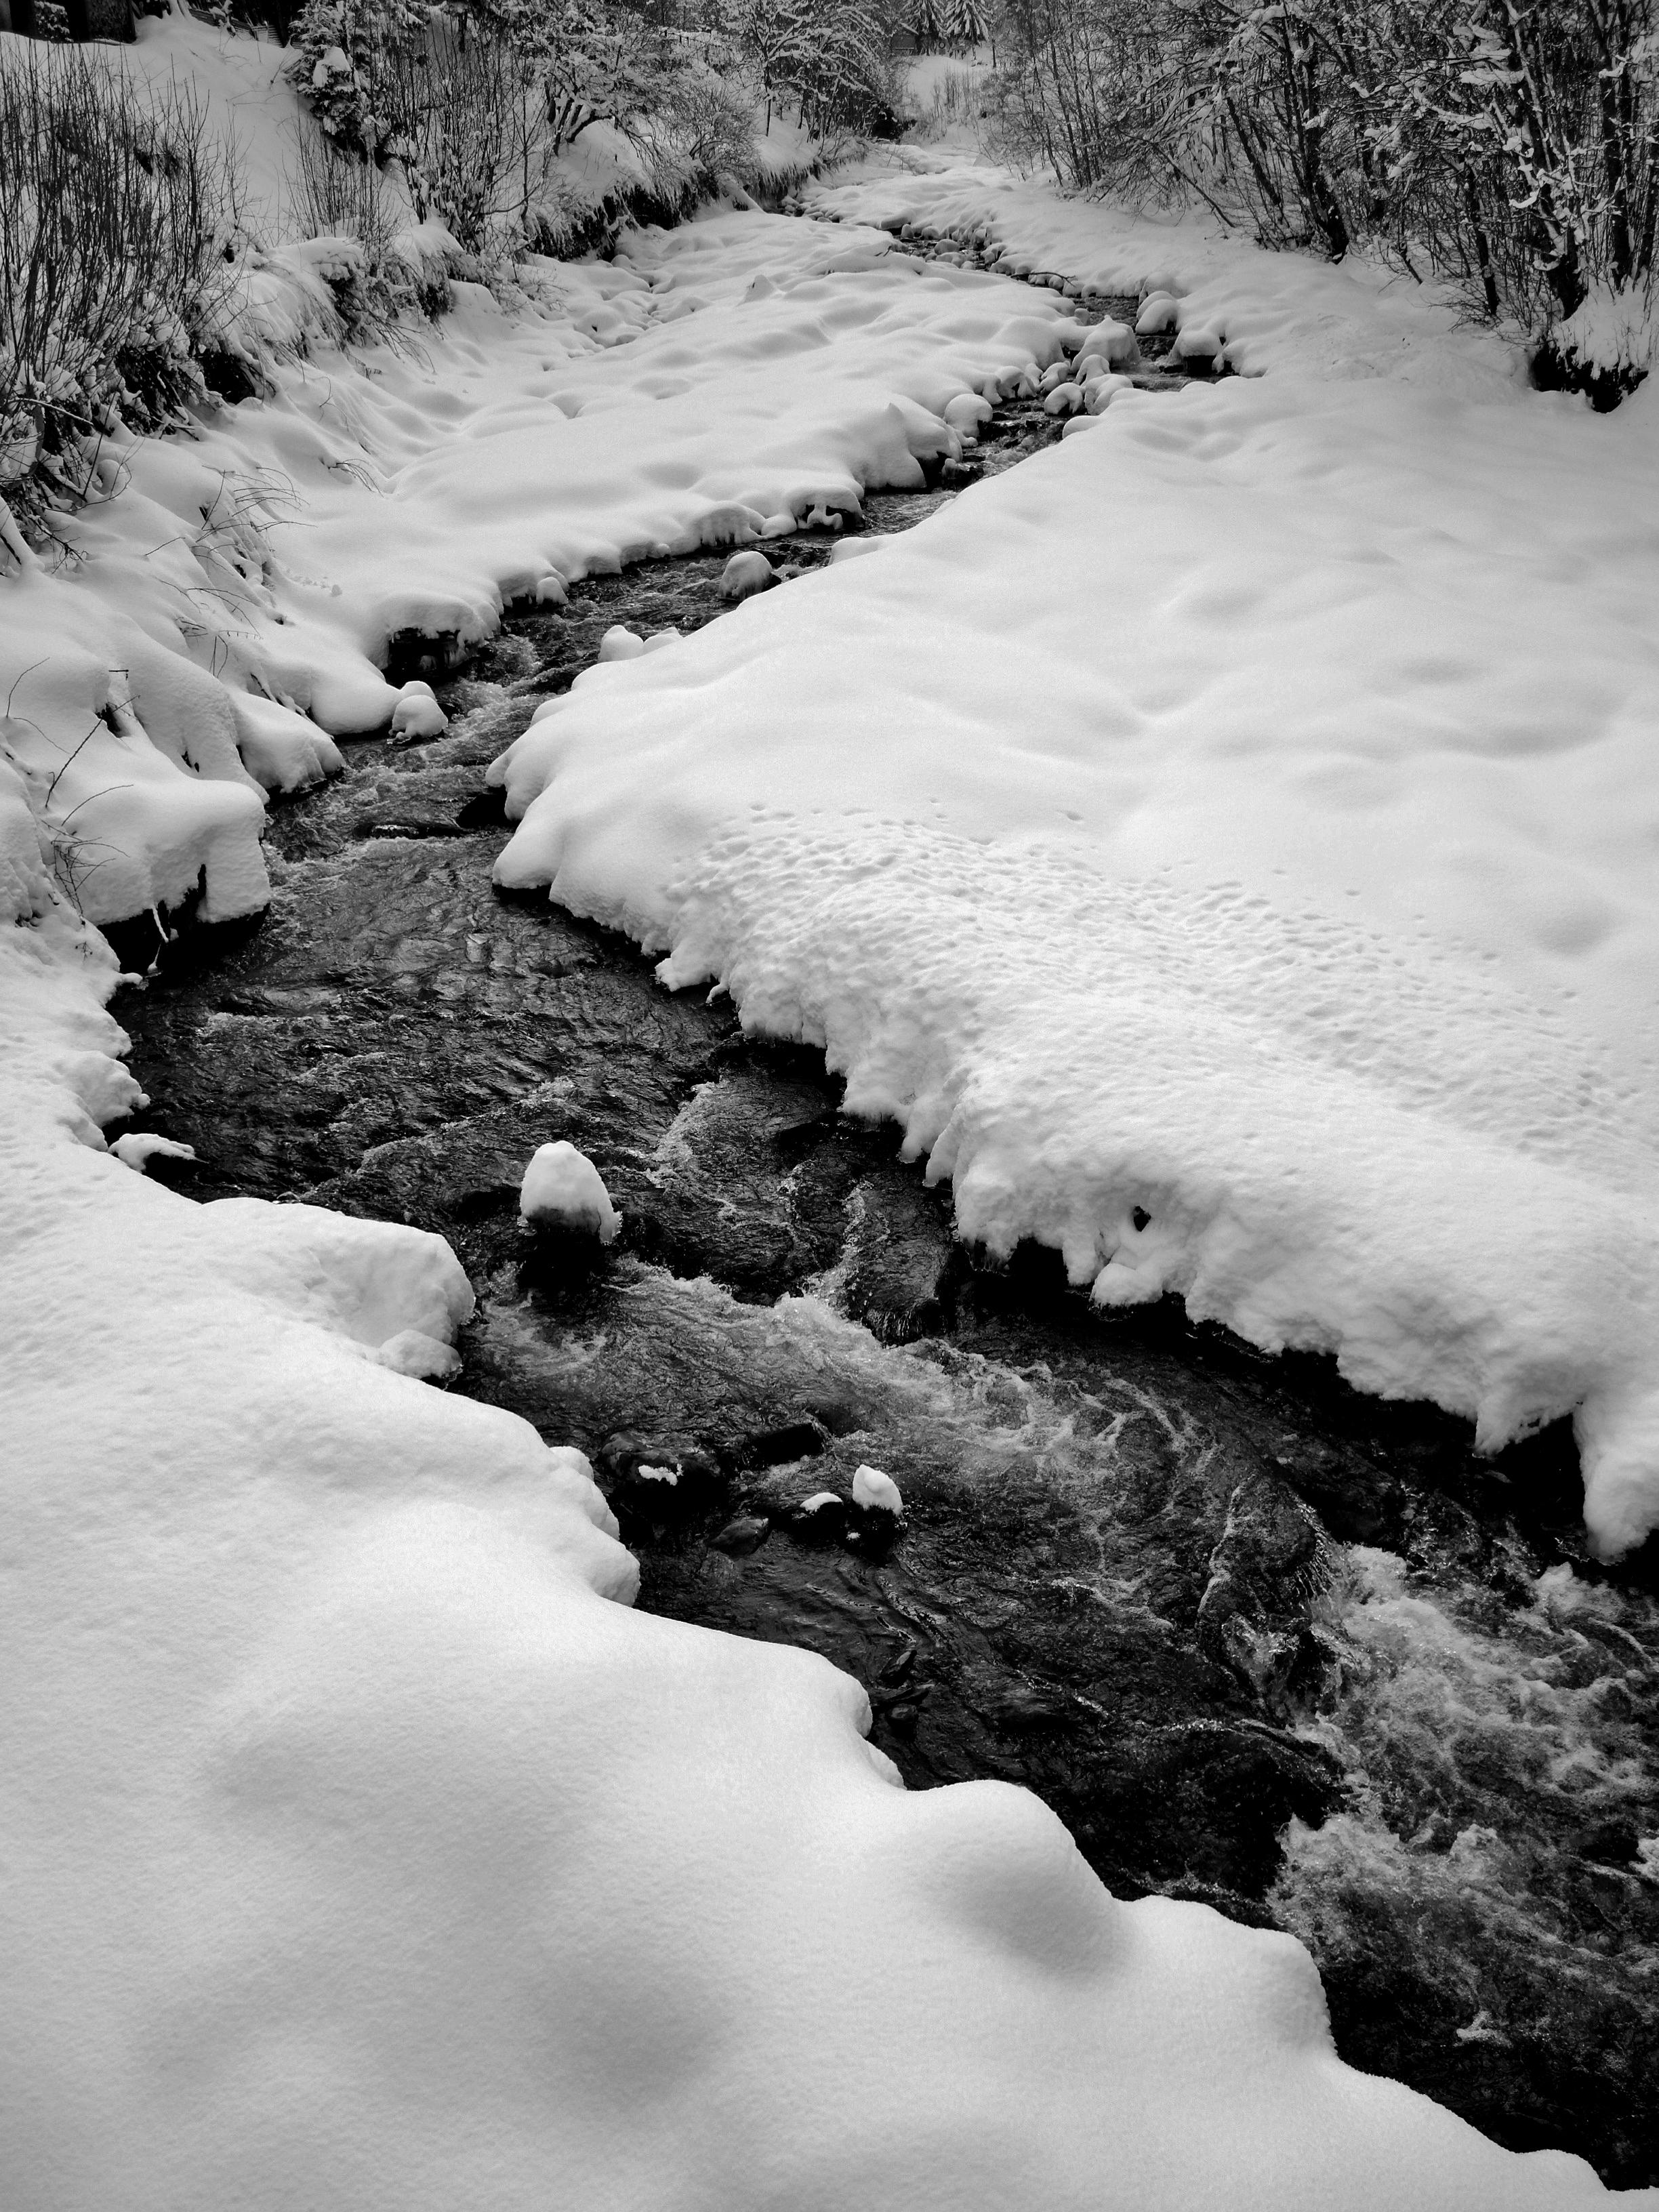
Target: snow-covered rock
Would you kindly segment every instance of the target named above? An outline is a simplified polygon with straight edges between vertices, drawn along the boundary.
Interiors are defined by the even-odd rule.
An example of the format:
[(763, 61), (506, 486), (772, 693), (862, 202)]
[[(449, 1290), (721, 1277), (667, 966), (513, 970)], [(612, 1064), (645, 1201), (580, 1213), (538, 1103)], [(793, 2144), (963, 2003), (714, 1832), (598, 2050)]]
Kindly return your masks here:
[(232, 690), (227, 694), (236, 720), (238, 750), (247, 770), (268, 793), (292, 792), (308, 787), (343, 770), (344, 762), (332, 738), (308, 717), (268, 697)]
[(1089, 362), (1097, 361), (1112, 369), (1132, 368), (1139, 362), (1139, 349), (1133, 331), (1119, 321), (1108, 319), (1091, 328), (1079, 354), (1076, 369), (1081, 375)]
[(975, 438), (982, 424), (990, 420), (994, 411), (990, 403), (976, 392), (962, 392), (951, 398), (941, 410), (944, 420), (948, 426), (964, 436)]
[(1188, 325), (1182, 326), (1176, 340), (1173, 350), (1176, 358), (1182, 361), (1212, 363), (1222, 354), (1225, 340), (1218, 331), (1200, 325)]
[(1164, 333), (1177, 327), (1182, 315), (1179, 298), (1168, 291), (1158, 290), (1152, 293), (1142, 301), (1134, 325), (1135, 332), (1142, 336)]
[(624, 625), (616, 624), (608, 629), (600, 638), (597, 658), (600, 663), (635, 659), (645, 652), (645, 641), (641, 635)]
[(447, 1379), (460, 1370), (462, 1362), (453, 1344), (414, 1328), (396, 1332), (378, 1346), (373, 1355), (377, 1363), (399, 1374), (418, 1379)]
[(1082, 387), (1084, 408), (1090, 416), (1103, 413), (1120, 395), (1135, 389), (1132, 380), (1125, 375), (1110, 374), (1091, 376)]
[(770, 588), (777, 581), (776, 574), (764, 555), (752, 550), (735, 553), (725, 566), (718, 586), (721, 598), (738, 602)]
[(392, 711), (391, 725), (392, 735), (407, 738), (422, 738), (439, 736), (448, 727), (448, 720), (428, 684), (414, 679), (402, 687)]
[(109, 1146), (109, 1152), (125, 1165), (142, 1174), (147, 1171), (149, 1162), (157, 1157), (193, 1161), (197, 1157), (194, 1148), (189, 1145), (151, 1133), (126, 1133), (113, 1139)]
[(868, 1510), (878, 1510), (898, 1516), (902, 1514), (902, 1499), (898, 1486), (884, 1472), (866, 1464), (861, 1464), (854, 1474), (852, 1492), (854, 1503)]
[(599, 1170), (592, 1160), (568, 1140), (561, 1139), (541, 1146), (532, 1158), (521, 1183), (520, 1218), (532, 1228), (592, 1236), (604, 1246), (615, 1242), (622, 1224)]

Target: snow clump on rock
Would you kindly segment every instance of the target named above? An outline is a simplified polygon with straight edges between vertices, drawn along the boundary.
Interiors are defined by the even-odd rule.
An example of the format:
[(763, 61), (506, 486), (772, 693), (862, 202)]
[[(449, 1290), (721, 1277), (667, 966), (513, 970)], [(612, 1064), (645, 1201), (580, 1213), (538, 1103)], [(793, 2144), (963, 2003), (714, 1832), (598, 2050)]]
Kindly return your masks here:
[(541, 1146), (531, 1159), (520, 1190), (520, 1219), (531, 1228), (594, 1236), (603, 1246), (615, 1242), (622, 1223), (598, 1169), (588, 1157), (567, 1140), (561, 1139)]
[(902, 1514), (902, 1498), (897, 1485), (884, 1472), (862, 1463), (855, 1471), (853, 1480), (853, 1496), (854, 1503), (868, 1510), (881, 1510), (897, 1516)]
[(429, 685), (420, 680), (411, 680), (402, 687), (392, 715), (392, 734), (408, 738), (436, 737), (447, 728), (447, 717), (438, 703)]
[(735, 553), (725, 566), (718, 587), (721, 597), (736, 603), (770, 588), (777, 580), (775, 573), (764, 556), (752, 550)]

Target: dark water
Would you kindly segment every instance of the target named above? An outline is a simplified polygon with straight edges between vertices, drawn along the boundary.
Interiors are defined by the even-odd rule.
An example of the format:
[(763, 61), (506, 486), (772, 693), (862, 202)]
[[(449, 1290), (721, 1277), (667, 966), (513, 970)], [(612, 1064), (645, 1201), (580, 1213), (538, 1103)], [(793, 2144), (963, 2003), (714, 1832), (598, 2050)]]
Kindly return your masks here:
[[(489, 882), (506, 832), (482, 771), (545, 696), (589, 662), (610, 623), (689, 629), (719, 614), (720, 555), (648, 566), (574, 588), (569, 610), (525, 612), (441, 690), (454, 721), (445, 738), (400, 752), (359, 744), (342, 781), (272, 814), (273, 905), (257, 927), (182, 934), (148, 989), (120, 1002), (154, 1128), (195, 1145), (202, 1164), (164, 1170), (201, 1197), (240, 1191), (415, 1223), (451, 1239), (480, 1294), (459, 1387), (588, 1450), (643, 1566), (642, 1605), (738, 1633), (813, 1645), (869, 1686), (876, 1741), (915, 1787), (988, 1774), (1028, 1784), (1057, 1808), (1113, 1890), (1202, 1899), (1238, 1918), (1293, 1929), (1319, 1958), (1343, 2055), (1427, 2090), (1508, 2143), (1573, 2148), (1623, 2182), (1659, 2177), (1645, 2099), (1659, 2048), (1659, 1609), (1646, 1566), (1602, 1575), (1583, 1558), (1571, 1443), (1555, 1432), (1493, 1463), (1475, 1459), (1468, 1428), (1428, 1410), (1359, 1401), (1316, 1360), (1268, 1360), (1169, 1309), (1107, 1317), (1067, 1291), (1053, 1255), (990, 1267), (953, 1242), (948, 1198), (897, 1161), (895, 1132), (850, 1121), (812, 1056), (745, 1041), (726, 1006), (663, 991), (627, 943)], [(595, 1158), (626, 1220), (622, 1242), (596, 1267), (533, 1245), (516, 1223), (518, 1179), (536, 1145), (564, 1135)], [(864, 1461), (901, 1483), (906, 1520), (801, 1505), (824, 1489), (845, 1499)], [(1058, 429), (1031, 404), (1005, 410), (981, 459), (1006, 467)], [(908, 527), (956, 485), (870, 500), (866, 527)], [(827, 558), (830, 539), (806, 534), (773, 552), (799, 568)]]

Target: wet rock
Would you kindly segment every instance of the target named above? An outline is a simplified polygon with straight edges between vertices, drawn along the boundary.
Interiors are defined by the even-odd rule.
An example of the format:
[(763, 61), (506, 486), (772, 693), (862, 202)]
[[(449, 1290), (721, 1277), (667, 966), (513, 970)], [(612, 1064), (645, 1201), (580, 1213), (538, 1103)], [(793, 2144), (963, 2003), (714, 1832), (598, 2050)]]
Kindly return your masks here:
[(710, 1540), (715, 1547), (731, 1554), (741, 1556), (754, 1553), (771, 1533), (772, 1523), (767, 1516), (746, 1514), (736, 1516), (717, 1531)]
[(849, 1502), (831, 1492), (823, 1491), (812, 1493), (786, 1511), (786, 1524), (798, 1542), (808, 1545), (840, 1544), (848, 1533), (852, 1510)]
[(883, 1343), (902, 1344), (942, 1328), (966, 1265), (960, 1246), (955, 1242), (939, 1194), (927, 1190), (915, 1176), (884, 1176), (860, 1183), (850, 1202), (842, 1297), (846, 1311), (864, 1322)]
[(1330, 1586), (1336, 1563), (1334, 1552), (1316, 1516), (1288, 1485), (1265, 1470), (1236, 1486), (1229, 1501), (1224, 1528), (1211, 1557), (1209, 1578), (1198, 1609), (1198, 1639), (1206, 1656), (1229, 1668), (1270, 1711), (1281, 1708), (1297, 1672), (1316, 1671), (1322, 1656), (1311, 1636), (1314, 1607)]
[(626, 1431), (607, 1437), (596, 1455), (596, 1475), (623, 1529), (625, 1540), (635, 1528), (679, 1528), (720, 1506), (728, 1485), (716, 1456), (692, 1437)]
[(790, 1422), (744, 1437), (736, 1449), (735, 1457), (744, 1469), (761, 1469), (796, 1463), (804, 1459), (817, 1457), (824, 1449), (825, 1437), (815, 1421), (808, 1419)]
[(387, 643), (384, 673), (387, 683), (398, 689), (413, 681), (437, 679), (461, 665), (467, 651), (457, 633), (430, 634), (413, 629), (404, 629), (393, 633)]

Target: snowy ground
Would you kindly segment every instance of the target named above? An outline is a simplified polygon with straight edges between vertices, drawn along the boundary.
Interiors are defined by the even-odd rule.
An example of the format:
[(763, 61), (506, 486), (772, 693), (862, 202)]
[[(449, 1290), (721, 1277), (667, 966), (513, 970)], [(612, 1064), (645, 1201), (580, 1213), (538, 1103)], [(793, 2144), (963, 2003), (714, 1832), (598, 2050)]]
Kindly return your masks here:
[[(989, 1782), (909, 1796), (862, 1742), (864, 1693), (817, 1658), (633, 1614), (633, 1570), (583, 1464), (512, 1418), (432, 1390), (471, 1293), (437, 1240), (307, 1208), (187, 1202), (106, 1153), (97, 1128), (133, 1103), (105, 1002), (115, 969), (63, 895), (110, 919), (204, 883), (208, 916), (258, 908), (261, 790), (326, 768), (329, 738), (389, 714), (375, 658), (400, 628), (481, 633), (508, 593), (665, 544), (745, 541), (953, 449), (945, 403), (1052, 360), (1072, 333), (1062, 302), (974, 271), (917, 269), (872, 234), (728, 212), (583, 269), (545, 270), (541, 309), (514, 324), (472, 292), (419, 351), (313, 358), (185, 443), (112, 447), (105, 497), (65, 530), (79, 561), (0, 574), (0, 860), (7, 1373), (8, 2174), (27, 2212), (299, 2204), (690, 2206), (1560, 2207), (1602, 2194), (1578, 2160), (1504, 2154), (1424, 2100), (1336, 2063), (1306, 1954), (1190, 1905), (1114, 1903), (1035, 1798)], [(1650, 1134), (1637, 1099), (1648, 908), (1633, 693), (1655, 543), (1631, 490), (1651, 432), (1639, 407), (1608, 424), (1517, 394), (1501, 357), (1357, 287), (1334, 324), (1323, 285), (1168, 232), (1162, 267), (1266, 375), (1172, 404), (1133, 403), (921, 530), (653, 656), (594, 671), (503, 770), (524, 820), (502, 867), (672, 948), (671, 979), (723, 975), (755, 1020), (827, 1043), (862, 1108), (897, 1113), (983, 1236), (1048, 1235), (1108, 1297), (1171, 1286), (1261, 1339), (1332, 1342), (1360, 1379), (1478, 1408), (1491, 1435), (1579, 1401), (1597, 1532), (1624, 1541), (1654, 1518), (1652, 1416), (1640, 1397), (1656, 1305)], [(990, 179), (889, 173), (854, 189), (843, 214), (978, 208), (1061, 255), (1082, 219)], [(1092, 267), (1126, 274), (1146, 240), (1096, 210)]]
[[(1355, 1382), (1467, 1413), (1492, 1445), (1564, 1413), (1576, 1418), (1595, 1538), (1618, 1551), (1659, 1521), (1659, 1231), (1655, 1176), (1651, 750), (1659, 403), (1643, 397), (1613, 418), (1524, 392), (1498, 342), (1458, 331), (1436, 304), (1306, 263), (1073, 206), (977, 173), (886, 171), (817, 202), (848, 216), (1006, 227), (1013, 258), (1119, 292), (1182, 283), (1181, 325), (1219, 336), (1242, 374), (1170, 398), (1131, 393), (1016, 476), (978, 488), (924, 529), (577, 696), (518, 744), (501, 769), (520, 829), (501, 868), (672, 951), (672, 981), (723, 980), (757, 1024), (823, 1043), (858, 1108), (901, 1119), (909, 1149), (953, 1180), (963, 1229), (999, 1249), (1037, 1235), (1108, 1304), (1175, 1292), (1261, 1345), (1328, 1347)], [(771, 742), (778, 696), (795, 701), (787, 749)]]

